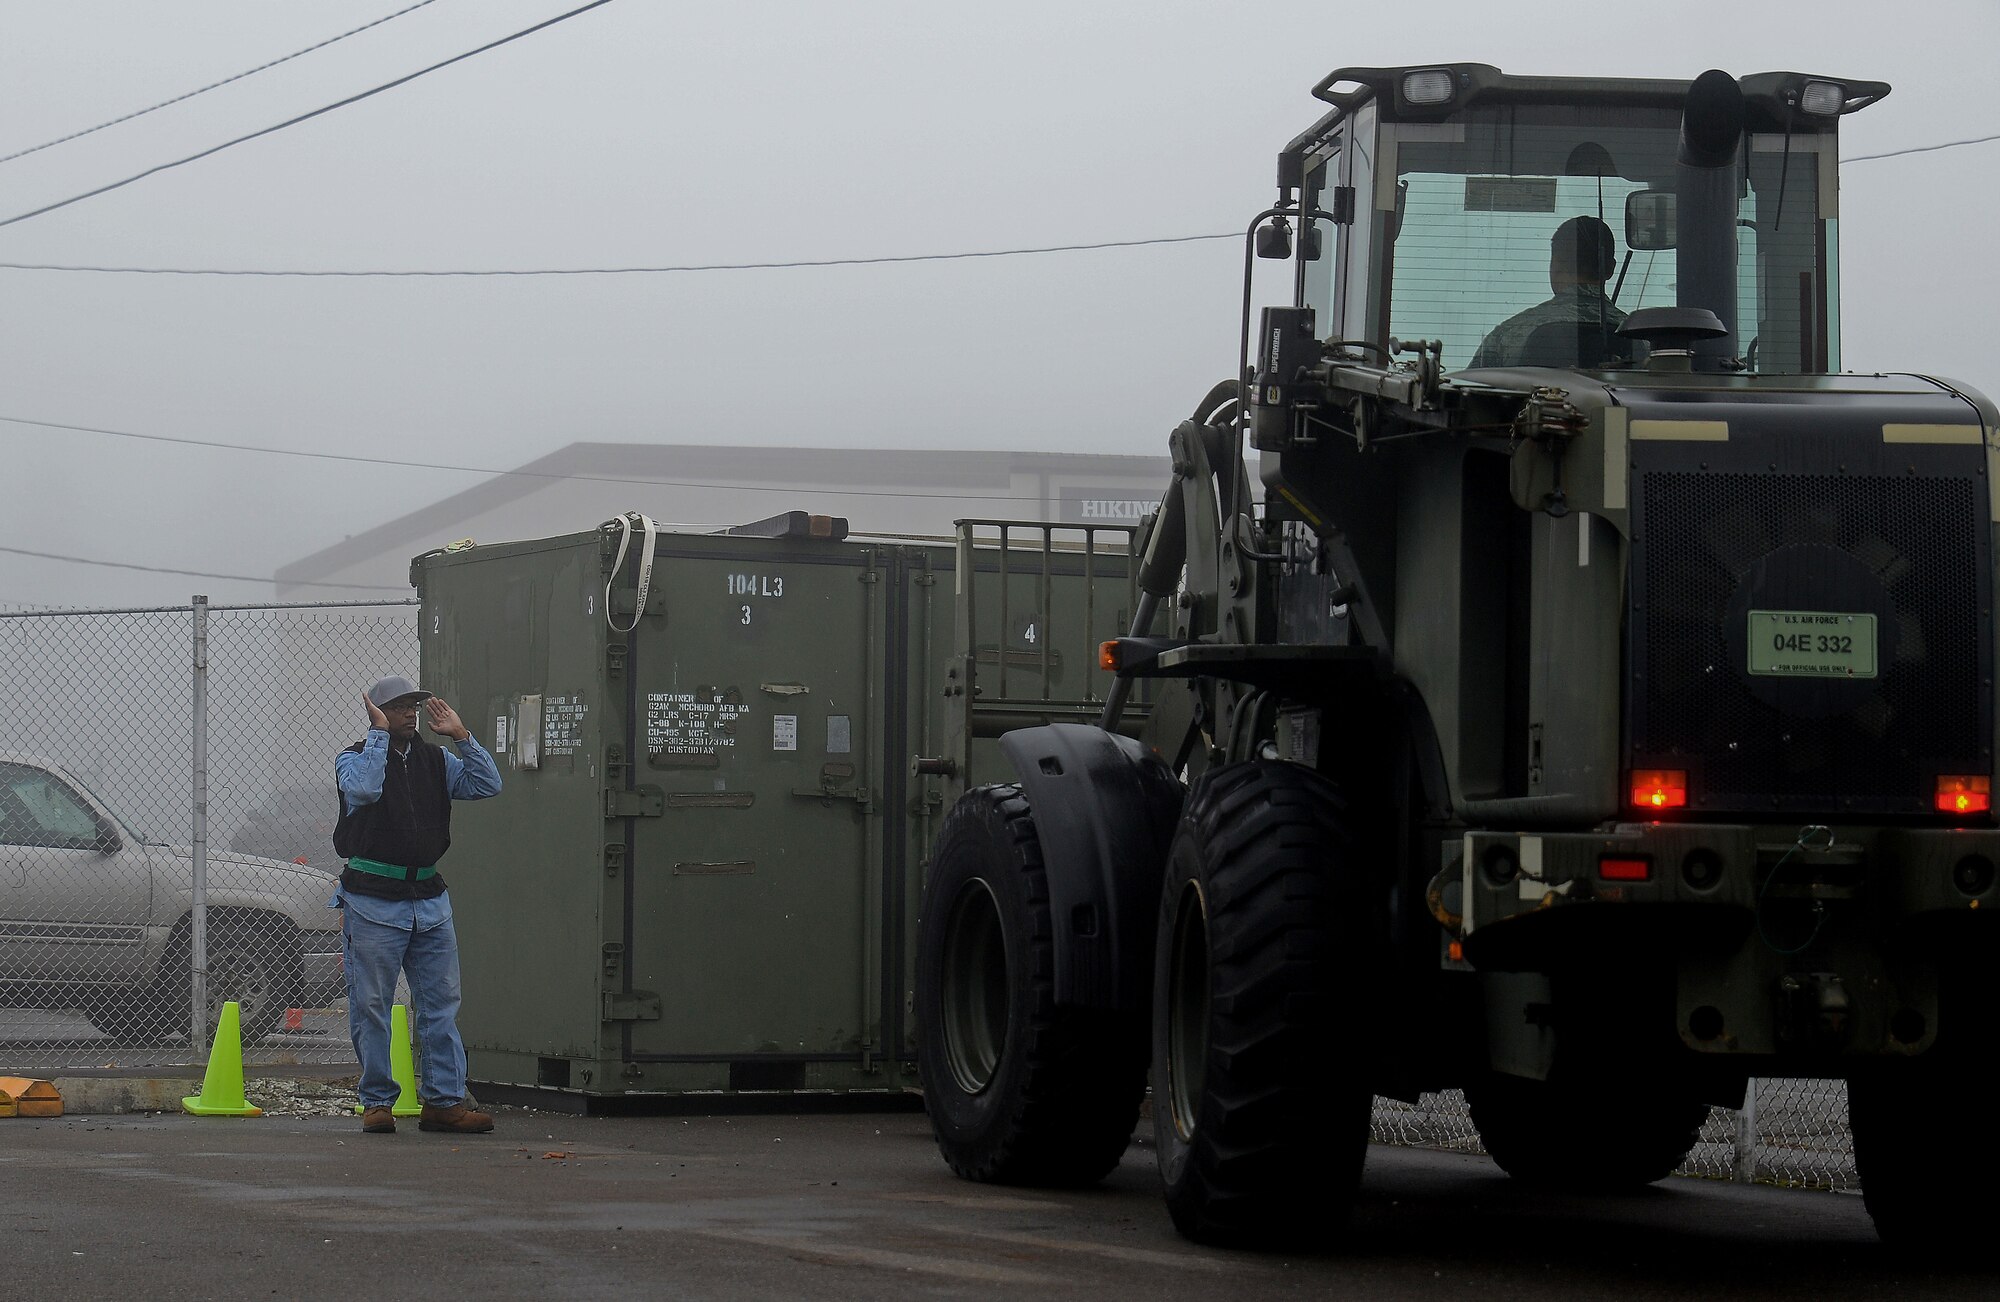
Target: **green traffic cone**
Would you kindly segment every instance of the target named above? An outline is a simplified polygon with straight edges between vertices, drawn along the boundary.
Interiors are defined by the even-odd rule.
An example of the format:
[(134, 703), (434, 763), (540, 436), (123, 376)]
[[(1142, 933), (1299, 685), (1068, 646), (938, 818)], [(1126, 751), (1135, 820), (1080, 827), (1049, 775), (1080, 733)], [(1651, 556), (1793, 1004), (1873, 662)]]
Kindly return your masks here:
[(392, 1075), (400, 1088), (398, 1099), (392, 1107), (392, 1115), (399, 1117), (419, 1116), (422, 1110), (417, 1087), (411, 1036), (407, 1008), (398, 1003), (392, 1009), (391, 1032), (391, 1055)]
[[(399, 1117), (419, 1116), (422, 1110), (416, 1082), (407, 1007), (401, 1004), (392, 1006), (390, 1037), (392, 1077), (400, 1088), (399, 1096), (392, 1106), (392, 1115)], [(354, 1109), (357, 1115), (363, 1113), (365, 1108), (358, 1103)]]
[(239, 1025), (240, 1012), (238, 1002), (230, 1001), (223, 1004), (211, 1047), (200, 1095), (182, 1099), (185, 1112), (200, 1116), (261, 1116), (261, 1109), (245, 1100)]

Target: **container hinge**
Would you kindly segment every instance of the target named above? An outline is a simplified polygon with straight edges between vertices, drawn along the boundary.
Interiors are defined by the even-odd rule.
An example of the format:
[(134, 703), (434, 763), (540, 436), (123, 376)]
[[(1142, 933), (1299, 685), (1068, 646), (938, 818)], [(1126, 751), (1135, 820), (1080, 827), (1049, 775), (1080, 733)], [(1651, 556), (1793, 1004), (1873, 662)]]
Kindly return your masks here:
[(602, 992), (604, 1022), (658, 1020), (662, 1019), (662, 1002), (659, 994), (651, 992), (634, 990), (629, 992)]
[(607, 674), (615, 677), (624, 675), (627, 662), (627, 645), (622, 642), (608, 643), (606, 650)]
[(618, 942), (607, 942), (602, 946), (604, 976), (608, 981), (617, 979), (623, 962), (624, 946)]
[(620, 790), (606, 790), (605, 795), (605, 815), (607, 819), (634, 817), (660, 817), (664, 811), (664, 792), (660, 787), (647, 785), (630, 791)]
[(621, 843), (607, 843), (604, 848), (604, 864), (607, 877), (615, 877), (625, 868), (625, 846)]

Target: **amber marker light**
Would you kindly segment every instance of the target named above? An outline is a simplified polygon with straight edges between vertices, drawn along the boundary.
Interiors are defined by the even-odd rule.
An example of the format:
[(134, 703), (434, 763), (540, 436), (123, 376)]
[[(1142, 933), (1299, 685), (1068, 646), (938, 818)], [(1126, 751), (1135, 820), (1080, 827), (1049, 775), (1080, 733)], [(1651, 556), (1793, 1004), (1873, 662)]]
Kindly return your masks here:
[(1687, 774), (1681, 770), (1635, 770), (1631, 776), (1631, 801), (1636, 806), (1648, 809), (1669, 809), (1685, 807), (1687, 803)]
[(1119, 647), (1118, 640), (1106, 640), (1100, 644), (1099, 655), (1099, 664), (1101, 669), (1111, 672), (1117, 672), (1120, 666)]
[(1986, 813), (1991, 807), (1991, 779), (1984, 775), (1944, 775), (1937, 779), (1934, 801), (1937, 811), (1950, 814)]

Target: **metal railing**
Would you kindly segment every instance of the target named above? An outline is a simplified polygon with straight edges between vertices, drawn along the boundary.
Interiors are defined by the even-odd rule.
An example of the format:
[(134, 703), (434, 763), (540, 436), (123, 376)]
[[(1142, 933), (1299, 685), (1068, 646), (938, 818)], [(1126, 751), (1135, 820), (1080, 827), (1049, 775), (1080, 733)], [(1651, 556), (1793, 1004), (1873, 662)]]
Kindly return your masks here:
[[(1053, 722), (1097, 723), (1114, 677), (1097, 664), (1100, 643), (1122, 634), (1138, 602), (1137, 563), (1131, 551), (1137, 529), (1129, 525), (1076, 525), (1044, 522), (968, 519), (957, 522), (957, 672), (964, 691), (965, 721), (962, 734), (964, 773), (973, 772), (973, 740), (996, 738), (1016, 728)], [(1148, 683), (1127, 712), (1127, 724), (1134, 727), (1146, 718), (1151, 698)]]

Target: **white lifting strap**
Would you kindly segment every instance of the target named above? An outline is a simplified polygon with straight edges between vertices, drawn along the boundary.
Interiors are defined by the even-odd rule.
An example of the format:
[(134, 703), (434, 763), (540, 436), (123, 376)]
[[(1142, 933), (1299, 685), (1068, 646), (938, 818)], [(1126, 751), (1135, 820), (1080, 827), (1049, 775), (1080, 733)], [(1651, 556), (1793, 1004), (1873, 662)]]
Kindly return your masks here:
[[(649, 516), (639, 512), (627, 512), (616, 519), (620, 537), (616, 556), (605, 586), (604, 611), (608, 626), (615, 632), (630, 633), (637, 625), (645, 612), (655, 554), (658, 526)], [(634, 616), (631, 623), (623, 627), (617, 625), (613, 612), (611, 594), (625, 559), (635, 523), (643, 532), (643, 542), (640, 552)]]

